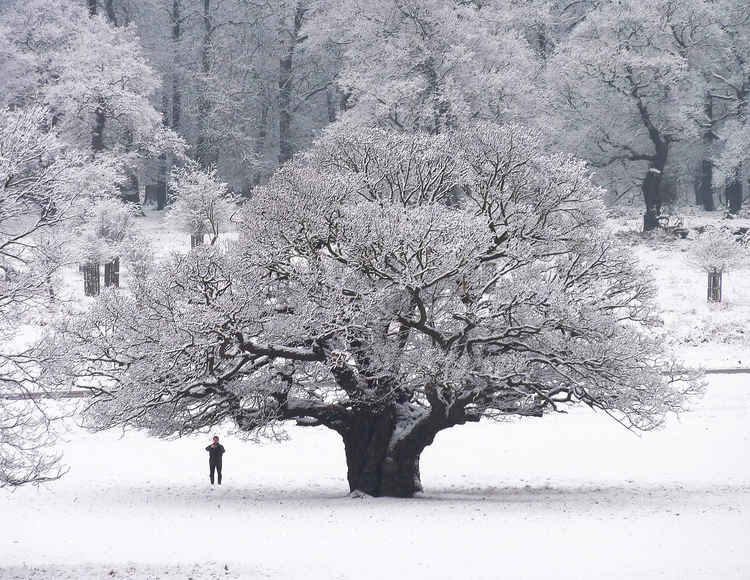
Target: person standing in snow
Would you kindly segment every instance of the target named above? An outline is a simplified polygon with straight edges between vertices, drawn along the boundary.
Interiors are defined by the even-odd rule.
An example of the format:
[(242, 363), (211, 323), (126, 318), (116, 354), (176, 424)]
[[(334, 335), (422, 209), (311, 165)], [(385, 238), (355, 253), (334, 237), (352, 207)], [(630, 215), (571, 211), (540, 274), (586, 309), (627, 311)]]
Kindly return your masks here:
[(222, 457), (225, 451), (224, 447), (219, 442), (219, 436), (213, 436), (213, 443), (206, 447), (206, 450), (209, 454), (210, 481), (213, 486), (214, 482), (214, 474), (216, 471), (218, 478), (218, 484), (221, 485), (222, 479)]

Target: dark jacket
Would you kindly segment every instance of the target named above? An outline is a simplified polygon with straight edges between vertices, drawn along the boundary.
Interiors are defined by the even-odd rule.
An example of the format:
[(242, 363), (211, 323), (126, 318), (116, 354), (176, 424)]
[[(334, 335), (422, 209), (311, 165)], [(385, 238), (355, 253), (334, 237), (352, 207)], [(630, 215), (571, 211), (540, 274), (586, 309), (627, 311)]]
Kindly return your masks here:
[(209, 452), (209, 461), (213, 463), (221, 463), (223, 455), (225, 451), (224, 447), (220, 444), (216, 445), (212, 444), (207, 446), (205, 450)]

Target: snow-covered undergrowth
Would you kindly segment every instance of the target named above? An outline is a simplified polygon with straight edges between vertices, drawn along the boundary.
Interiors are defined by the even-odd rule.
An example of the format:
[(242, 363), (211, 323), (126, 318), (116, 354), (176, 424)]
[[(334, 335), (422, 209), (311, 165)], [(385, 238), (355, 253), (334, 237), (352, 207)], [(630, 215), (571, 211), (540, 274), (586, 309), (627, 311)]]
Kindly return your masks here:
[[(442, 432), (422, 456), (424, 494), (412, 500), (348, 498), (343, 447), (337, 435), (322, 428), (291, 428), (286, 443), (251, 444), (232, 435), (230, 426), (218, 432), (226, 449), (223, 487), (211, 488), (207, 478), (206, 433), (169, 441), (151, 439), (139, 432), (88, 434), (72, 424), (62, 447), (71, 472), (58, 482), (0, 494), (0, 578), (77, 579), (111, 578), (376, 579), (386, 578), (495, 579), (747, 579), (750, 570), (750, 390), (745, 375), (711, 375), (705, 397), (663, 430), (636, 436), (602, 415), (580, 408), (569, 414), (496, 424), (482, 422)], [(705, 275), (684, 262), (686, 241), (633, 246), (639, 259), (654, 268), (666, 332), (693, 366), (737, 366), (748, 346), (742, 329), (750, 320), (750, 286), (747, 272), (726, 275), (722, 305), (705, 304)], [(158, 213), (139, 221), (159, 255), (189, 247), (189, 238), (160, 230)], [(69, 288), (81, 290), (73, 271)]]

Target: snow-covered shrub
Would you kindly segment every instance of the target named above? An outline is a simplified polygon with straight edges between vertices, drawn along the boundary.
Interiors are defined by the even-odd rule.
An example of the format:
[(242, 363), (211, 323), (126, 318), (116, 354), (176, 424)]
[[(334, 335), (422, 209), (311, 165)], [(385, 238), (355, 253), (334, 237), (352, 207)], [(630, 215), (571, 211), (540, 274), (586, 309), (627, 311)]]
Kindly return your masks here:
[(696, 239), (691, 248), (689, 258), (693, 265), (707, 272), (716, 272), (721, 273), (740, 268), (747, 264), (748, 260), (747, 250), (738, 243), (735, 237), (729, 230), (721, 228), (708, 228)]
[(169, 219), (192, 236), (202, 236), (208, 232), (212, 246), (217, 241), (221, 228), (227, 224), (236, 210), (236, 202), (226, 183), (220, 182), (217, 178), (215, 170), (204, 171), (196, 163), (190, 163), (182, 167), (175, 168), (171, 173), (169, 187), (174, 199), (169, 214)]
[(122, 243), (123, 255), (128, 264), (129, 271), (136, 281), (146, 280), (153, 270), (155, 262), (153, 249), (148, 240), (130, 233)]
[(94, 208), (92, 214), (82, 229), (79, 245), (79, 254), (82, 261), (87, 262), (95, 262), (112, 260), (120, 254), (121, 244), (126, 237), (132, 223), (133, 211), (131, 207), (114, 198), (109, 198), (99, 201)]
[(709, 228), (700, 235), (691, 249), (689, 259), (695, 266), (704, 270), (707, 274), (707, 301), (712, 302), (722, 302), (722, 274), (730, 270), (735, 270), (747, 265), (748, 259), (747, 249), (738, 243), (734, 235), (728, 229)]

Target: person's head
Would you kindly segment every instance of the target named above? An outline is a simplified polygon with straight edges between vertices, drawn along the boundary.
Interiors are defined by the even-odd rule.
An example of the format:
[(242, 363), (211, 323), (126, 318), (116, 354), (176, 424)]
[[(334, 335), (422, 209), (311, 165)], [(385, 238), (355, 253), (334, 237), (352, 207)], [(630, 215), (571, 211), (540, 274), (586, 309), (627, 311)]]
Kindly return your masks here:
[(219, 437), (215, 435), (213, 437), (213, 443), (218, 443), (219, 441)]

